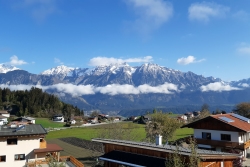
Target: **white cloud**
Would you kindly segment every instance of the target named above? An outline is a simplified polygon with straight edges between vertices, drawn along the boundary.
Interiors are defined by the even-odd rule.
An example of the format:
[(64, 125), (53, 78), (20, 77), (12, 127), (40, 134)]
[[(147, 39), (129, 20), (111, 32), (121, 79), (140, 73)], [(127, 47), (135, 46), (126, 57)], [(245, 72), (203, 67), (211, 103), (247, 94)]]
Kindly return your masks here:
[(20, 1), (16, 1), (12, 3), (11, 4), (12, 8), (15, 9), (24, 10), (31, 14), (31, 15), (36, 21), (41, 22), (43, 21), (51, 15), (57, 12), (58, 12), (58, 10), (56, 4), (57, 1), (55, 0), (18, 0)]
[(209, 83), (211, 84), (201, 86), (200, 88), (202, 92), (215, 91), (219, 92), (226, 91), (236, 90), (240, 90), (240, 88), (234, 87), (232, 87), (229, 85), (222, 84), (221, 82), (216, 82), (214, 83)]
[(250, 55), (250, 45), (247, 45), (246, 44), (242, 45), (242, 46), (238, 48), (238, 52), (241, 54), (243, 54)]
[(71, 94), (73, 96), (80, 96), (84, 95), (95, 94), (94, 87), (95, 86), (89, 85), (77, 85), (69, 84), (65, 84), (59, 83), (61, 84), (57, 84), (46, 87), (46, 89), (55, 89), (60, 92), (65, 93)]
[(153, 61), (153, 60), (152, 56), (144, 56), (146, 57), (138, 58), (132, 58), (124, 59), (109, 57), (111, 58), (107, 57), (97, 57), (93, 58), (89, 61), (89, 65), (92, 66), (97, 66), (104, 65), (115, 64), (128, 63), (144, 63)]
[(57, 64), (62, 64), (60, 65), (64, 64), (60, 59), (56, 58), (54, 58), (54, 62)]
[(173, 13), (173, 9), (172, 4), (163, 0), (127, 0), (126, 2), (133, 8), (138, 17), (133, 23), (132, 21), (132, 27), (137, 31), (141, 33), (146, 34), (152, 31), (153, 30), (158, 28), (172, 17)]
[(212, 18), (220, 18), (225, 16), (228, 11), (229, 13), (230, 9), (231, 8), (214, 3), (202, 2), (200, 3), (195, 3), (191, 4), (191, 5), (188, 10), (188, 16), (190, 20), (195, 20), (205, 22), (210, 22), (208, 21)]
[(99, 92), (103, 94), (115, 95), (120, 94), (138, 94), (140, 93), (138, 89), (137, 89), (132, 85), (124, 84), (126, 85), (111, 84), (113, 85), (108, 85), (104, 87), (98, 87), (96, 88), (96, 92)]
[(245, 11), (241, 10), (239, 11), (237, 11), (237, 12), (233, 14), (233, 18), (243, 21), (247, 21), (250, 20), (250, 14)]
[(191, 56), (185, 57), (187, 58), (184, 57), (177, 59), (177, 63), (179, 64), (186, 65), (193, 63), (198, 63), (206, 60), (204, 59), (196, 60), (196, 58), (195, 57), (190, 55)]
[(249, 84), (245, 83), (241, 83), (237, 85), (240, 86), (241, 86), (246, 88), (250, 86)]
[(33, 85), (10, 85), (0, 84), (0, 88), (4, 89), (2, 88), (8, 88), (13, 91), (16, 90), (30, 90)]
[(146, 84), (135, 87), (132, 85), (124, 84), (126, 85), (120, 85), (116, 84), (108, 85), (104, 87), (98, 87), (96, 88), (96, 92), (99, 92), (103, 94), (115, 95), (120, 94), (141, 94), (154, 93), (171, 94), (172, 94), (171, 90), (174, 91), (178, 91), (178, 87), (176, 85), (169, 83), (165, 83), (165, 84), (157, 86), (154, 87)]
[(5, 63), (7, 64), (11, 64), (9, 65), (17, 66), (26, 64), (28, 63), (23, 60), (19, 60), (17, 56), (15, 55), (11, 57), (10, 58), (10, 62)]
[(142, 85), (141, 84), (138, 88), (141, 93), (158, 93), (170, 94), (174, 93), (169, 90), (178, 91), (178, 87), (176, 85), (169, 83), (163, 83), (165, 84), (154, 87), (151, 86), (146, 84)]
[(1, 88), (5, 88), (7, 87), (11, 89), (12, 90), (30, 90), (32, 86), (33, 87), (36, 87), (44, 90), (45, 91), (49, 89), (54, 89), (62, 94), (62, 95), (66, 93), (71, 95), (74, 96), (91, 95), (92, 94), (99, 93), (111, 95), (126, 94), (140, 94), (155, 93), (170, 94), (175, 93), (172, 91), (179, 91), (177, 86), (173, 84), (169, 83), (165, 83), (162, 85), (156, 86), (154, 87), (146, 84), (135, 87), (133, 85), (123, 84), (125, 85), (113, 84), (102, 87), (95, 87), (92, 85), (79, 85), (67, 84), (59, 83), (61, 84), (50, 85), (52, 86), (31, 85), (3, 85), (5, 84), (0, 85)]

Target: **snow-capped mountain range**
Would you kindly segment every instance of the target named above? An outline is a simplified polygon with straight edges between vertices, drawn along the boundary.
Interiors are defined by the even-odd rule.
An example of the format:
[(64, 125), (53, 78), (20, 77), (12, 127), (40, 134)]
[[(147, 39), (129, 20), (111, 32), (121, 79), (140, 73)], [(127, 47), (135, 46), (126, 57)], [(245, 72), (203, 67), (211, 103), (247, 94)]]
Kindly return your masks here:
[(206, 77), (190, 72), (183, 72), (151, 63), (146, 63), (139, 66), (132, 67), (125, 63), (121, 64), (113, 64), (102, 66), (98, 66), (94, 68), (75, 68), (62, 65), (44, 71), (39, 74), (33, 74), (15, 67), (2, 64), (0, 66), (0, 87), (12, 85), (21, 85), (46, 87), (46, 91), (57, 94), (63, 100), (77, 105), (84, 108), (91, 109), (120, 110), (127, 108), (140, 108), (160, 106), (209, 103), (210, 104), (235, 104), (242, 101), (249, 101), (250, 97), (250, 79), (246, 79), (238, 81), (226, 82), (218, 78), (210, 77)]
[[(130, 66), (126, 63), (120, 64), (112, 64), (108, 65), (98, 66), (94, 68), (82, 68), (68, 67), (64, 65), (58, 66), (44, 71), (37, 75), (35, 74), (29, 73), (29, 81), (22, 81), (22, 77), (17, 77), (20, 79), (10, 80), (3, 80), (4, 77), (1, 77), (0, 84), (31, 84), (35, 85), (39, 84), (44, 85), (51, 85), (61, 83), (71, 83), (77, 85), (85, 85), (104, 86), (112, 84), (127, 84), (135, 86), (139, 86), (145, 84), (152, 86), (157, 86), (166, 83), (170, 83), (178, 85), (182, 85), (183, 87), (190, 88), (193, 90), (203, 85), (207, 85), (211, 83), (219, 82), (223, 85), (227, 85), (239, 88), (245, 88), (250, 86), (250, 79), (244, 79), (239, 81), (225, 82), (218, 78), (210, 77), (205, 77), (201, 75), (198, 75), (192, 72), (183, 72), (165, 67), (160, 66), (156, 64), (150, 63), (146, 63), (139, 66), (134, 67)], [(0, 64), (0, 74), (6, 74), (10, 72), (18, 71), (20, 72), (24, 71), (16, 67), (3, 64)]]
[(123, 68), (125, 68), (127, 73), (131, 75), (135, 70), (132, 66), (131, 68), (127, 63), (124, 63), (120, 64), (112, 64), (108, 65), (98, 66), (95, 68), (89, 69), (85, 68), (81, 68), (75, 67), (77, 68), (72, 67), (68, 67), (64, 65), (59, 66), (46, 70), (39, 74), (43, 75), (47, 75), (49, 76), (56, 75), (69, 76), (73, 76), (73, 74), (78, 74), (78, 76), (87, 75), (101, 75), (108, 72), (115, 74), (121, 70)]

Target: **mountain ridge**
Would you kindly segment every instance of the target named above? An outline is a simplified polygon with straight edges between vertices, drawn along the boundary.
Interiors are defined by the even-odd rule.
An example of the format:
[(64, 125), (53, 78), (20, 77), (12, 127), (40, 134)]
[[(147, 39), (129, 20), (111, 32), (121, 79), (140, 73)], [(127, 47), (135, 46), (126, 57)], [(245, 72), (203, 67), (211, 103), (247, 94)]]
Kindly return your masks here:
[(114, 64), (103, 66), (98, 66), (94, 68), (76, 68), (64, 66), (58, 66), (45, 71), (39, 74), (33, 74), (20, 69), (11, 71), (4, 73), (0, 73), (0, 82), (1, 86), (25, 85), (25, 89), (28, 86), (36, 86), (40, 87), (46, 91), (55, 94), (66, 102), (79, 106), (86, 110), (93, 110), (97, 109), (105, 111), (125, 111), (125, 109), (132, 109), (153, 108), (159, 106), (166, 107), (170, 105), (180, 106), (189, 104), (194, 105), (205, 103), (213, 105), (228, 104), (232, 106), (244, 99), (246, 102), (250, 97), (249, 84), (250, 86), (250, 79), (228, 82), (224, 81), (219, 78), (209, 77), (198, 75), (190, 71), (184, 72), (157, 65), (152, 63), (146, 63), (139, 66), (130, 66), (126, 63), (122, 64)]

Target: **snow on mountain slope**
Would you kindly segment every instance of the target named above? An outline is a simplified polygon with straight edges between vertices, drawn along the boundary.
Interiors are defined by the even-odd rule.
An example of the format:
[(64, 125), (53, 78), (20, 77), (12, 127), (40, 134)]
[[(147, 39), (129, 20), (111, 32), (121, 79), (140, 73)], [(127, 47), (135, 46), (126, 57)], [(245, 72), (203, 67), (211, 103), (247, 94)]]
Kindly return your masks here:
[(7, 73), (7, 72), (16, 70), (20, 70), (20, 69), (13, 66), (8, 65), (4, 64), (0, 64), (0, 73)]
[(124, 63), (120, 64), (112, 64), (108, 65), (98, 66), (96, 68), (90, 69), (86, 72), (88, 75), (96, 75), (98, 76), (103, 75), (107, 73), (111, 73), (116, 74), (120, 72), (120, 71), (124, 71), (123, 72), (128, 74), (131, 75), (135, 72), (135, 69), (127, 64), (128, 63)]
[(46, 70), (41, 73), (41, 75), (61, 75), (70, 76), (73, 70), (74, 72), (74, 70), (78, 68), (68, 67), (64, 65), (60, 65), (62, 66), (57, 66), (57, 67)]

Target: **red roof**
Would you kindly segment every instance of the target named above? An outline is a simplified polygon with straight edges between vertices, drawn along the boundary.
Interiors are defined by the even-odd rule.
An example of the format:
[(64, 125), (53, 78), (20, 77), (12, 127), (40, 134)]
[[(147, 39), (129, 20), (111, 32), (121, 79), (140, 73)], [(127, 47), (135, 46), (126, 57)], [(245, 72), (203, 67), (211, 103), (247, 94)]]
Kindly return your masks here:
[(35, 149), (34, 148), (34, 153), (43, 153), (52, 152), (56, 152), (63, 151), (63, 149), (61, 147), (56, 144), (47, 144), (47, 148)]
[[(250, 131), (250, 123), (247, 122), (233, 116), (232, 117), (232, 113), (228, 113), (230, 114), (224, 114), (210, 115), (210, 117), (212, 117), (218, 120), (230, 125), (242, 130), (247, 132)], [(230, 119), (234, 121), (232, 122), (228, 122), (224, 121), (218, 117), (225, 117)]]

